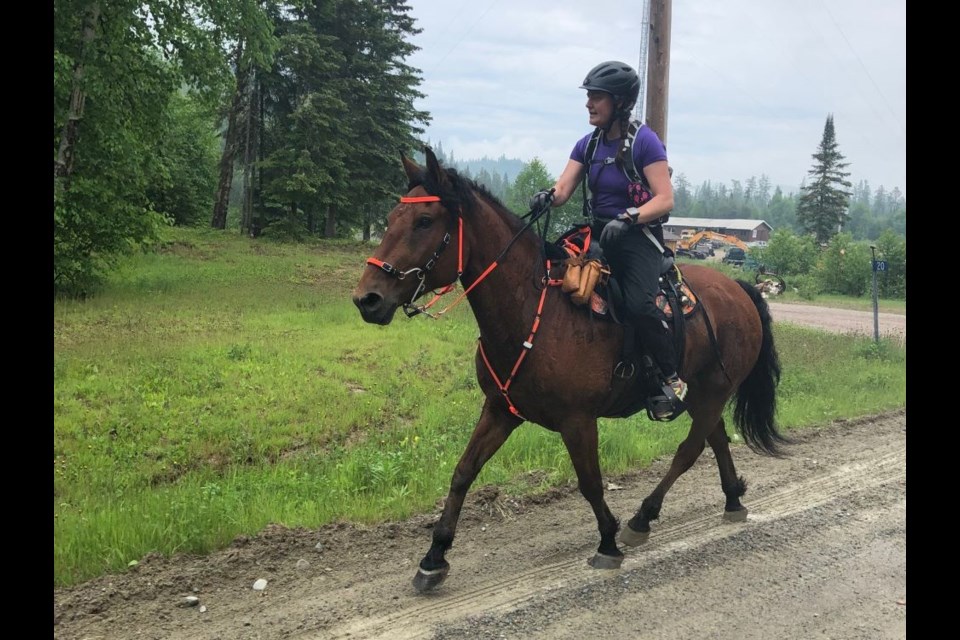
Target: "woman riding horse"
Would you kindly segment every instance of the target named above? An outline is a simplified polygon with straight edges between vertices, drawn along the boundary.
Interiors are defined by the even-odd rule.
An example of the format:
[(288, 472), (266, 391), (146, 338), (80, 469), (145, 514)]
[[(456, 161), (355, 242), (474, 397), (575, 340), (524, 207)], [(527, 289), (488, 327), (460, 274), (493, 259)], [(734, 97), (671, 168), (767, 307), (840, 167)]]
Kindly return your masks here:
[[(452, 288), (459, 280), (478, 324), (479, 336), (475, 365), (484, 400), (478, 422), (453, 474), (443, 512), (433, 531), (433, 540), (412, 582), (419, 593), (431, 590), (444, 580), (450, 568), (445, 555), (452, 544), (465, 495), (483, 466), (526, 419), (559, 434), (571, 458), (581, 491), (596, 516), (601, 541), (589, 564), (596, 568), (618, 568), (624, 557), (615, 540), (620, 526), (605, 502), (598, 452), (598, 417), (617, 416), (634, 400), (635, 388), (611, 380), (624, 342), (623, 326), (594, 320), (584, 308), (574, 305), (548, 275), (540, 237), (482, 187), (441, 166), (428, 147), (425, 169), (403, 156), (402, 161), (409, 183), (407, 193), (389, 214), (387, 230), (361, 277), (352, 298), (366, 322), (389, 325), (398, 307), (418, 310), (414, 303), (429, 291)], [(766, 303), (750, 284), (733, 280), (710, 268), (692, 265), (683, 268), (684, 278), (697, 293), (703, 306), (689, 319), (681, 374), (688, 382), (687, 410), (692, 419), (689, 435), (680, 443), (667, 475), (641, 504), (622, 532), (619, 540), (630, 547), (644, 541), (670, 487), (694, 463), (708, 442), (715, 453), (725, 500), (724, 518), (743, 520), (748, 512), (740, 502), (746, 485), (736, 474), (722, 413), (729, 402), (734, 402), (733, 420), (748, 446), (761, 453), (776, 454), (783, 439), (774, 422), (780, 368)]]

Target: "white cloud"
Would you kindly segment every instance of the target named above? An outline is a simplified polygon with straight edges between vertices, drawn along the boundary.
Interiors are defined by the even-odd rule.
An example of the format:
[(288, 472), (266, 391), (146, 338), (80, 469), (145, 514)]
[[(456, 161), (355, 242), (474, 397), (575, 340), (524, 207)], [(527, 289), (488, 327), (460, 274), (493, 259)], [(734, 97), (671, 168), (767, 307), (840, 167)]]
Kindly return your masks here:
[[(851, 179), (906, 192), (906, 21), (904, 0), (783, 0), (751, 1), (677, 0), (672, 7), (667, 145), (671, 164), (695, 186), (707, 181), (726, 183), (764, 175), (788, 191), (796, 191), (811, 166), (828, 114), (833, 114), (839, 148), (850, 165)], [(578, 88), (588, 70), (600, 61), (616, 58), (637, 66), (640, 54), (642, 4), (610, 0), (553, 0), (550, 4), (499, 0), (408, 0), (422, 33), (414, 41), (422, 49), (408, 61), (423, 72), (425, 99), (417, 105), (433, 115), (425, 136), (459, 158), (508, 156), (528, 161), (538, 156), (555, 176), (560, 173), (576, 140), (589, 133), (584, 92)]]

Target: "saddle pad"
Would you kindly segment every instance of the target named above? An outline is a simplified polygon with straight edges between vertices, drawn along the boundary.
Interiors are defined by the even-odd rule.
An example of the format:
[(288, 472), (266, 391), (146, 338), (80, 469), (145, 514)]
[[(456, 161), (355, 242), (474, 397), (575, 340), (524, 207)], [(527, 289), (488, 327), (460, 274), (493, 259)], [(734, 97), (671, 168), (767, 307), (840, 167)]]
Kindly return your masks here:
[[(683, 316), (689, 316), (697, 306), (698, 300), (685, 281), (678, 286), (678, 293)], [(673, 310), (669, 304), (666, 294), (661, 290), (658, 294), (656, 300), (656, 305), (661, 312), (668, 319), (672, 318)]]

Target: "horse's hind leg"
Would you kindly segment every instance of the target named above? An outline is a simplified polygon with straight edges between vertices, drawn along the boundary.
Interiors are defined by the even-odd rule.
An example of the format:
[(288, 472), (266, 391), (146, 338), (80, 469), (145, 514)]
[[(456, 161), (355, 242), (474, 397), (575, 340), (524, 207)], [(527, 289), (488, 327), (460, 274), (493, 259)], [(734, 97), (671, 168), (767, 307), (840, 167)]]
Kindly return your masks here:
[(715, 429), (718, 419), (718, 412), (711, 411), (708, 418), (699, 418), (700, 414), (691, 403), (690, 411), (693, 421), (687, 437), (678, 447), (668, 472), (654, 490), (643, 500), (639, 509), (623, 529), (620, 535), (619, 541), (629, 546), (636, 546), (648, 540), (650, 530), (650, 522), (658, 518), (664, 497), (676, 480), (694, 464), (704, 449), (707, 435)]
[(724, 511), (724, 519), (731, 522), (741, 522), (747, 519), (748, 509), (741, 504), (740, 499), (746, 492), (746, 482), (742, 477), (738, 478), (729, 446), (729, 439), (726, 432), (724, 421), (721, 417), (716, 427), (709, 435), (707, 440), (715, 454), (720, 476), (722, 489), (726, 499)]
[(452, 545), (459, 517), (467, 491), (485, 463), (491, 458), (521, 421), (504, 410), (492, 407), (491, 402), (487, 399), (471, 437), (456, 467), (441, 517), (434, 528), (432, 545), (420, 563), (418, 571), (413, 580), (413, 585), (418, 592), (423, 593), (441, 585), (449, 570), (449, 565), (445, 558), (445, 553)]
[(599, 463), (597, 420), (592, 418), (587, 421), (569, 420), (561, 431), (561, 436), (570, 456), (578, 478), (578, 486), (581, 493), (591, 506), (597, 520), (601, 539), (597, 552), (588, 562), (590, 566), (599, 569), (612, 569), (619, 568), (623, 560), (623, 554), (616, 545), (616, 533), (620, 525), (606, 504), (603, 494), (602, 476)]

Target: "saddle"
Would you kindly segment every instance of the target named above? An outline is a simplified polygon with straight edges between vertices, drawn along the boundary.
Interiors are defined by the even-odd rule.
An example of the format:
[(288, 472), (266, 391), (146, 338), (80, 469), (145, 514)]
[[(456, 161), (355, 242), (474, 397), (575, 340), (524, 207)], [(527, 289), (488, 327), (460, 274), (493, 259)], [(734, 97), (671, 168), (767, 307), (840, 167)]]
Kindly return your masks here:
[[(580, 226), (567, 231), (552, 246), (545, 243), (547, 258), (561, 264), (558, 268), (563, 279), (563, 290), (569, 294), (572, 302), (594, 318), (627, 326), (622, 320), (625, 316), (625, 300), (616, 276), (606, 262), (598, 244), (591, 241), (592, 232), (590, 226)], [(612, 415), (616, 417), (628, 417), (646, 408), (650, 420), (657, 420), (655, 410), (664, 402), (673, 408), (670, 415), (660, 421), (671, 421), (686, 411), (683, 403), (674, 404), (671, 399), (672, 393), (666, 384), (662, 373), (645, 350), (635, 331), (624, 332), (624, 345), (620, 360), (614, 368), (613, 375), (615, 385), (633, 384), (639, 392), (631, 394), (633, 400), (625, 407), (619, 407)], [(672, 334), (678, 365), (681, 369), (685, 343), (685, 319), (696, 313), (701, 306), (698, 298), (685, 281), (671, 251), (667, 249), (663, 256), (660, 271), (660, 290), (655, 301), (661, 320)]]

